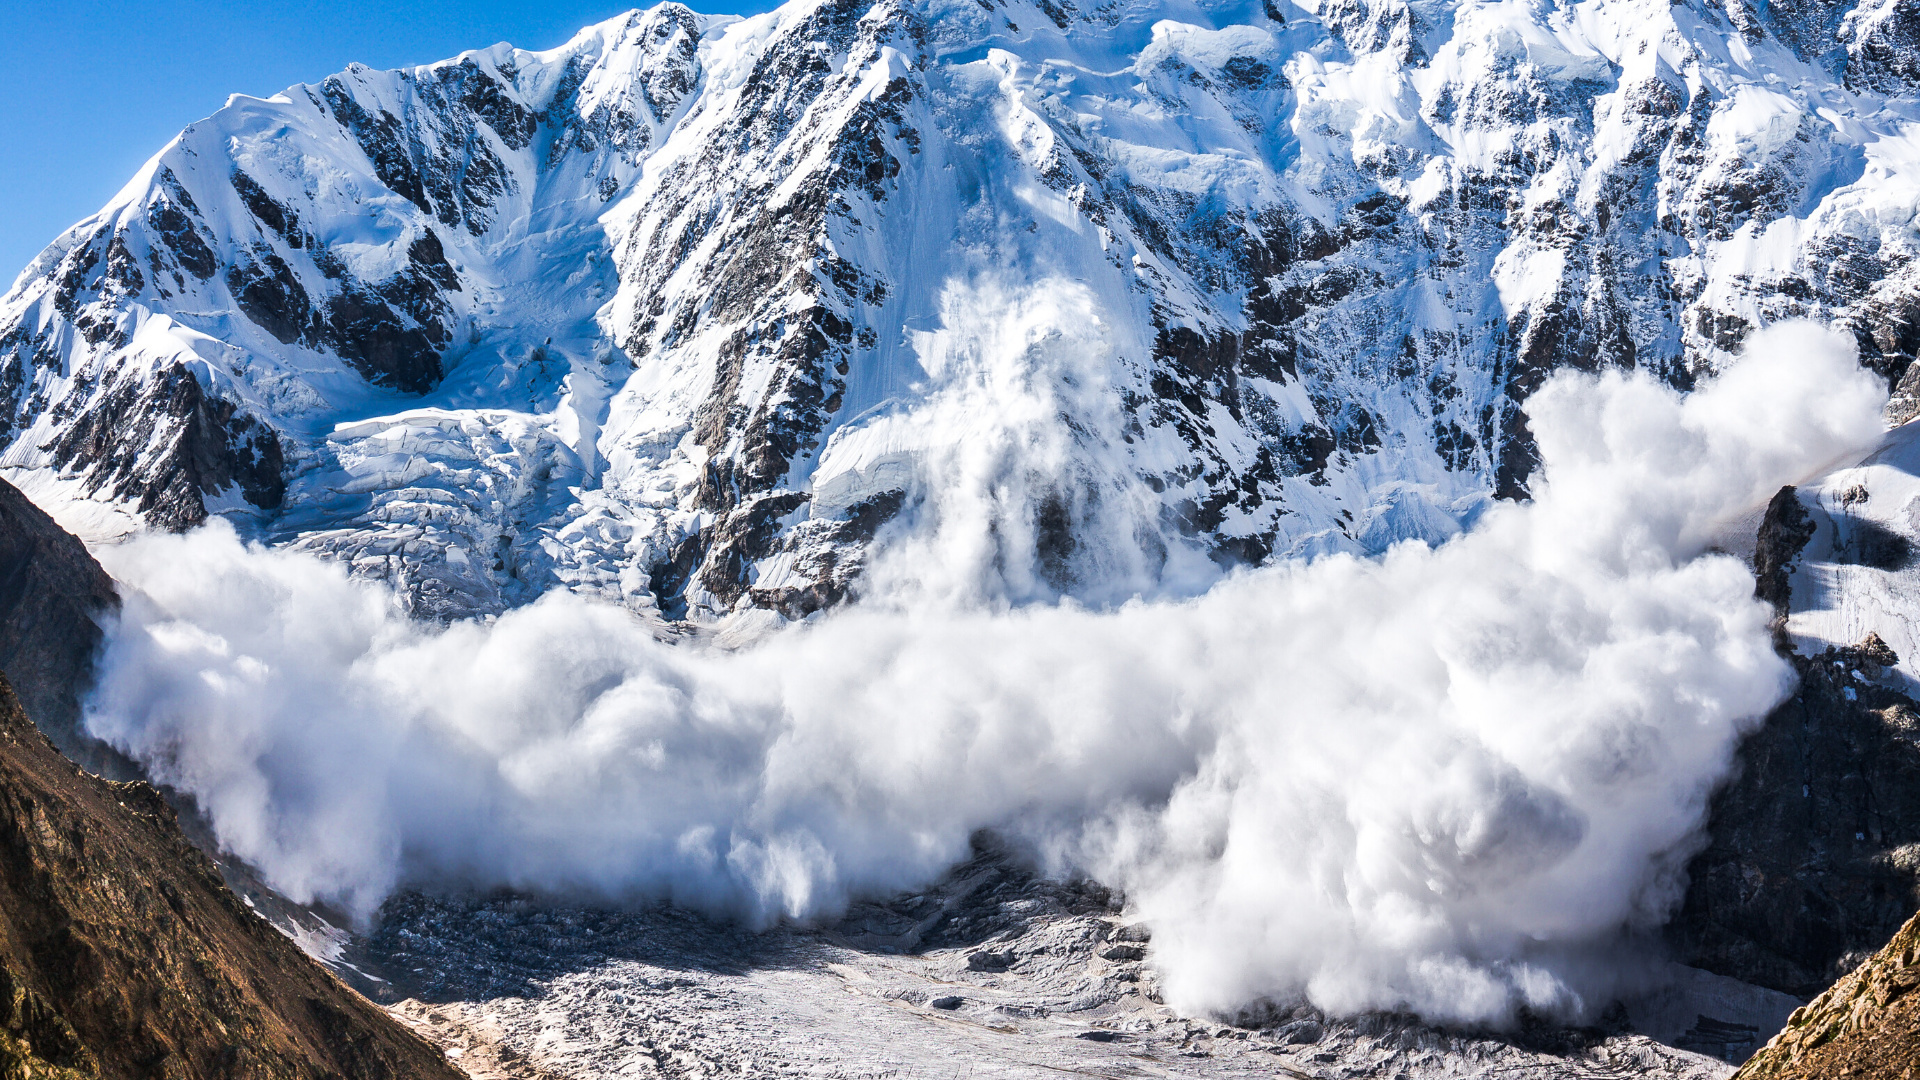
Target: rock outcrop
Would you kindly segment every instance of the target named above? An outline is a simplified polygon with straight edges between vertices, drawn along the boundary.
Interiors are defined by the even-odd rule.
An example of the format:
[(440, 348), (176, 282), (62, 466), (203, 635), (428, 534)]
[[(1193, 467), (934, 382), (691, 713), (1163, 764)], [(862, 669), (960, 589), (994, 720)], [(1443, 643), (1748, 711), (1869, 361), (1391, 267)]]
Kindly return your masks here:
[(1853, 646), (1830, 649), (1812, 657), (1788, 654), (1800, 676), (1800, 687), (1741, 745), (1737, 775), (1712, 800), (1708, 847), (1692, 861), (1685, 904), (1668, 929), (1683, 962), (1802, 997), (1817, 993), (1871, 952), (1912, 913), (1920, 886), (1920, 792), (1920, 707), (1880, 678), (1895, 661), (1891, 651), (1876, 636)]
[(1774, 497), (1759, 528), (1754, 556), (1758, 596), (1774, 608), (1776, 647), (1797, 668), (1799, 687), (1742, 744), (1733, 776), (1711, 801), (1710, 842), (1689, 866), (1690, 888), (1669, 933), (1683, 962), (1806, 998), (1820, 992), (1875, 953), (1920, 905), (1920, 637), (1920, 559), (1920, 425), (1908, 424), (1891, 431), (1879, 449), (1862, 461)]
[(119, 604), (113, 583), (83, 545), (16, 489), (0, 480), (0, 807), (0, 1075), (12, 1080), (224, 1080), (228, 1078), (451, 1080), (459, 1075), (444, 1058), (330, 975), (228, 890), (214, 862), (187, 841), (173, 808), (146, 783), (108, 781), (83, 771), (60, 753), (64, 747), (92, 767), (133, 777), (136, 766), (84, 734), (79, 708), (106, 619)]
[(80, 542), (13, 486), (0, 479), (0, 670), (12, 684), (23, 706), (62, 751), (97, 772), (110, 771), (123, 780), (132, 778), (118, 770), (125, 762), (95, 740), (87, 738), (80, 727), (80, 696), (91, 682), (93, 658), (102, 641), (101, 621), (119, 606), (113, 582)]
[(0, 1074), (14, 1080), (240, 1080), (456, 1080), (461, 1074), (441, 1055), (322, 969), (227, 890), (213, 862), (188, 842), (160, 793), (142, 783), (112, 783), (86, 773), (64, 759), (28, 718), (7, 682), (0, 678)]
[(1920, 1075), (1920, 992), (1920, 921), (1918, 914), (1900, 929), (1885, 947), (1793, 1015), (1786, 1028), (1743, 1065), (1734, 1080), (1909, 1080)]

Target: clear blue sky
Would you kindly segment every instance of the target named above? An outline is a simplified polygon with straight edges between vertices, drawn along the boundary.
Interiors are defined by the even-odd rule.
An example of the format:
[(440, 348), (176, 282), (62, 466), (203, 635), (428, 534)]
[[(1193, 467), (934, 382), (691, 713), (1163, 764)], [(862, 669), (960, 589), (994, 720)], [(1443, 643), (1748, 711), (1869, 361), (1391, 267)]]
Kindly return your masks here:
[[(502, 41), (535, 50), (563, 43), (577, 29), (653, 0), (354, 0), (215, 3), (202, 0), (0, 0), (0, 42), (6, 42), (6, 64), (0, 65), (0, 292), (46, 242), (105, 203), (144, 161), (181, 129), (219, 108), (231, 92), (267, 96), (295, 83), (316, 81), (356, 60), (380, 69), (429, 62)], [(765, 0), (691, 0), (689, 6), (708, 13), (756, 13), (776, 6)]]

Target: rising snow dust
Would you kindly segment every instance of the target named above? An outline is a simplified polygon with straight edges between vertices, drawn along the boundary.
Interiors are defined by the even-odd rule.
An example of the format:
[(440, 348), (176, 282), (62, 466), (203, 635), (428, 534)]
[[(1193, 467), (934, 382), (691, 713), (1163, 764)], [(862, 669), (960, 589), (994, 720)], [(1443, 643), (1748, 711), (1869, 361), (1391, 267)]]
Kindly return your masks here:
[[(1660, 924), (1682, 892), (1681, 871), (1740, 735), (1790, 689), (1745, 565), (1712, 549), (1719, 532), (1779, 489), (1874, 445), (1886, 392), (1854, 363), (1850, 340), (1802, 324), (1762, 332), (1728, 371), (1685, 397), (1636, 373), (1558, 374), (1528, 404), (1544, 463), (1529, 503), (1488, 506), (1465, 533), (1435, 548), (1410, 540), (1372, 559), (1339, 555), (1219, 575), (1148, 511), (1116, 448), (1057, 418), (1103, 399), (1099, 315), (1065, 288), (1023, 301), (955, 289), (946, 326), (918, 341), (929, 392), (896, 423), (945, 431), (946, 453), (872, 458), (906, 480), (908, 508), (885, 529), (858, 603), (735, 646), (663, 642), (660, 624), (559, 590), (492, 620), (433, 625), (407, 620), (393, 592), (314, 556), (247, 545), (221, 522), (183, 536), (148, 536), (100, 552), (126, 594), (88, 715), (91, 729), (200, 801), (224, 844), (292, 896), (340, 903), (365, 918), (401, 884), (508, 886), (616, 898), (655, 897), (760, 922), (830, 916), (852, 897), (923, 885), (967, 854), (970, 834), (987, 827), (1026, 844), (1049, 868), (1121, 886), (1153, 935), (1170, 1005), (1226, 1009), (1259, 997), (1306, 998), (1332, 1011), (1401, 1007), (1437, 1020), (1498, 1020), (1522, 1006), (1577, 1019), (1634, 976), (1620, 945)], [(1049, 514), (1076, 522), (1066, 552), (1048, 551)]]

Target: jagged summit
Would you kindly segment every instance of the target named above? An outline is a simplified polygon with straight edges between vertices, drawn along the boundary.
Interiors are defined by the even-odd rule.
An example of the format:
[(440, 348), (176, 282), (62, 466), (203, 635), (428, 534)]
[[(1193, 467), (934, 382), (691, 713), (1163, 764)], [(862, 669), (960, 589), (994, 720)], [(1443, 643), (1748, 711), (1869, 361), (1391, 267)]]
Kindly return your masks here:
[(417, 69), (348, 72), (265, 99), (239, 97), (168, 144), (106, 208), (50, 245), (0, 302), (0, 468), (73, 526), (96, 534), (230, 517), (259, 539), (326, 552), (400, 586), (420, 615), (498, 611), (559, 585), (672, 617), (767, 609), (794, 618), (842, 600), (865, 573), (876, 538), (920, 537), (969, 594), (1102, 600), (1204, 583), (1219, 565), (1449, 536), (1492, 497), (1522, 495), (1534, 456), (1519, 405), (1557, 366), (1639, 365), (1686, 386), (1766, 322), (1803, 314), (1852, 326), (1867, 363), (1898, 381), (1915, 353), (1918, 58), (1911, 3), (1479, 3), (1325, 0), (1230, 3), (955, 0), (798, 1), (744, 22), (664, 4), (601, 23), (543, 54), (497, 46)]

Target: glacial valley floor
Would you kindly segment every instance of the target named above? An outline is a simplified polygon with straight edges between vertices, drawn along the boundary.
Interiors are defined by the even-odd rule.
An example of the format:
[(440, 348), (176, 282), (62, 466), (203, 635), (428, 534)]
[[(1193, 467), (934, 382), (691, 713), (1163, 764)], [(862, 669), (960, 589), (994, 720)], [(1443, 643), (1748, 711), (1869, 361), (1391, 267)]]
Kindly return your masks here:
[(1606, 1030), (1539, 1029), (1504, 1035), (1439, 1030), (1400, 1014), (1333, 1020), (1308, 1007), (1274, 1008), (1230, 1022), (1180, 1015), (1158, 1001), (1146, 928), (1125, 924), (1115, 899), (1098, 885), (1039, 880), (996, 852), (983, 851), (933, 889), (882, 904), (858, 904), (834, 926), (751, 932), (667, 907), (617, 910), (558, 905), (516, 896), (449, 898), (404, 894), (389, 903), (372, 937), (335, 936), (333, 965), (479, 1080), (580, 1080), (634, 1077), (788, 1077), (830, 1080), (1056, 1080), (1061, 1077), (1520, 1078), (1632, 1077), (1719, 1080), (1784, 1022), (1796, 999), (1682, 967), (1667, 991), (1627, 1006)]

